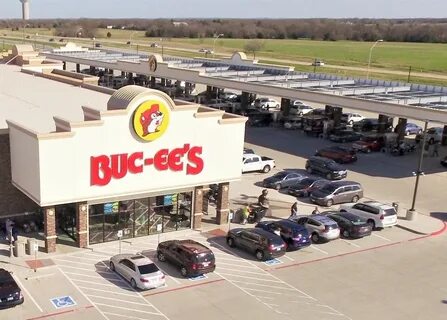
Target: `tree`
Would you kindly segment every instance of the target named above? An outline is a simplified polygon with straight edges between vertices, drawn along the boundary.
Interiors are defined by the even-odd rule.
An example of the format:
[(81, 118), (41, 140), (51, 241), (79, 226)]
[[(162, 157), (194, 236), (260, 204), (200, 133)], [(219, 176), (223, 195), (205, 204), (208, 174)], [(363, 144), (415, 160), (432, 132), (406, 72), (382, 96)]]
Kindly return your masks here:
[(107, 38), (111, 38), (112, 36), (111, 32), (107, 32)]
[(251, 41), (247, 41), (244, 46), (244, 51), (248, 52), (253, 53), (253, 59), (256, 59), (256, 52), (260, 51), (264, 46), (264, 42), (260, 40), (249, 40)]

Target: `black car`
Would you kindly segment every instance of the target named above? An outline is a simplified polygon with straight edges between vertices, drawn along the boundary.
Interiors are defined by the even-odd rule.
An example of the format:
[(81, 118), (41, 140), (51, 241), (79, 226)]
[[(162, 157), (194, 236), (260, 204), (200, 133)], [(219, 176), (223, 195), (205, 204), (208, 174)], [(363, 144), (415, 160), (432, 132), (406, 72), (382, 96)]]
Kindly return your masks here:
[(318, 156), (326, 158), (333, 160), (338, 163), (352, 163), (357, 161), (358, 159), (355, 150), (352, 148), (347, 147), (343, 146), (331, 146), (323, 148), (322, 148), (316, 151), (315, 157), (316, 156)]
[(313, 173), (321, 175), (325, 177), (329, 180), (335, 180), (342, 179), (347, 177), (347, 170), (343, 167), (338, 164), (335, 161), (321, 157), (315, 156), (308, 159), (305, 166), (306, 170), (309, 174), (313, 174)]
[(447, 156), (442, 160), (440, 161), (442, 162), (440, 162), (442, 166), (447, 167)]
[(366, 220), (358, 216), (351, 213), (346, 212), (332, 211), (328, 211), (321, 213), (326, 215), (333, 220), (337, 222), (338, 226), (339, 226), (341, 235), (346, 238), (359, 238), (371, 235), (372, 230), (372, 226), (366, 222)]
[(265, 112), (255, 112), (248, 114), (248, 119), (247, 124), (248, 126), (257, 127), (262, 127), (269, 126), (273, 122), (273, 118), (271, 113)]
[(258, 260), (267, 260), (282, 256), (286, 253), (287, 246), (281, 237), (275, 234), (259, 228), (249, 229), (236, 228), (229, 231), (226, 238), (227, 244), (231, 247), (237, 247), (255, 255)]
[(296, 185), (289, 187), (288, 192), (291, 195), (297, 197), (306, 197), (310, 195), (312, 191), (316, 190), (322, 187), (328, 183), (330, 182), (327, 180), (315, 177), (307, 177), (309, 178), (305, 178), (296, 184)]
[(329, 136), (329, 140), (335, 142), (340, 142), (342, 143), (347, 142), (351, 142), (359, 140), (362, 136), (362, 134), (355, 132), (351, 130), (341, 130), (339, 131), (334, 133)]
[(310, 235), (305, 227), (297, 224), (289, 220), (280, 220), (278, 221), (269, 221), (259, 222), (256, 226), (256, 228), (260, 228), (269, 232), (274, 233), (278, 229), (283, 240), (287, 245), (287, 250), (295, 250), (303, 248), (311, 245)]
[(9, 271), (0, 268), (0, 309), (11, 307), (22, 304), (24, 302), (24, 298), (22, 294), (21, 290), (14, 279)]
[(267, 188), (271, 188), (279, 190), (296, 184), (307, 176), (305, 176), (303, 174), (291, 171), (281, 171), (272, 176), (267, 178), (263, 180), (263, 187)]
[(164, 262), (166, 261), (178, 266), (183, 277), (192, 276), (196, 276), (215, 271), (215, 257), (212, 251), (207, 247), (193, 240), (169, 240), (158, 244), (157, 251), (157, 257), (159, 261)]
[(245, 148), (244, 146), (243, 153), (244, 154), (255, 154), (254, 150), (250, 148)]

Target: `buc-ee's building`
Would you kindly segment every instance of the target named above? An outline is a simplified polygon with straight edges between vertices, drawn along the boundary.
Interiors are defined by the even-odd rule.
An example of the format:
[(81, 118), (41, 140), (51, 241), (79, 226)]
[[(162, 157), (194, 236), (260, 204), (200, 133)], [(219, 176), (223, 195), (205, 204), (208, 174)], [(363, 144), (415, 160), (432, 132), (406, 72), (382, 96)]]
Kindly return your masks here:
[(61, 232), (75, 240), (78, 247), (118, 239), (118, 231), (122, 229), (123, 239), (190, 228), (200, 228), (202, 215), (203, 187), (216, 183), (220, 186), (217, 202), (217, 223), (227, 222), (229, 182), (240, 179), (245, 125), (245, 118), (195, 104), (173, 100), (162, 92), (136, 86), (128, 86), (113, 92), (90, 86), (68, 84), (58, 74), (56, 81), (17, 66), (0, 65), (0, 158), (1, 164), (0, 179), (0, 219), (12, 218), (19, 223), (32, 220), (43, 229), (46, 251), (55, 251), (58, 236)]

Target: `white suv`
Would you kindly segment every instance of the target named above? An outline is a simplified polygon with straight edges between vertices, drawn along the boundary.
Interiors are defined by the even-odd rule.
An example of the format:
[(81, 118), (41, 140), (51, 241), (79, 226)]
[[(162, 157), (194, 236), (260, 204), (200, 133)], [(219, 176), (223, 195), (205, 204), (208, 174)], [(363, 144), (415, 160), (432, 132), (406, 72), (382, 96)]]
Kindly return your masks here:
[(348, 125), (352, 125), (356, 122), (360, 121), (364, 119), (364, 117), (357, 113), (345, 113), (343, 114), (342, 115), (342, 120), (348, 124)]
[(273, 99), (269, 98), (260, 98), (255, 100), (254, 105), (255, 107), (263, 109), (267, 109), (274, 108), (279, 109), (280, 107), (280, 103), (277, 101)]
[(366, 219), (368, 223), (372, 225), (373, 229), (376, 228), (382, 228), (389, 227), (393, 226), (397, 224), (397, 214), (395, 208), (392, 206), (374, 201), (367, 201), (360, 203), (354, 203), (344, 204), (340, 205), (340, 212), (348, 212), (364, 218)]
[(293, 115), (297, 115), (301, 116), (310, 112), (314, 109), (313, 108), (309, 106), (303, 104), (301, 105), (296, 104), (298, 105), (292, 104), (294, 105), (291, 105), (289, 110), (289, 114)]

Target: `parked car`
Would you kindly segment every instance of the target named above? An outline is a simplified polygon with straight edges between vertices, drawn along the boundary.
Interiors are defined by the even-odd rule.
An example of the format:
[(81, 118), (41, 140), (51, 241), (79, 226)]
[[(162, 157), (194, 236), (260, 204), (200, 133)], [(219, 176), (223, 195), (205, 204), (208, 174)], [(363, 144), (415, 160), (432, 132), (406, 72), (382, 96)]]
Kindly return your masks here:
[(346, 142), (350, 142), (359, 140), (362, 136), (363, 135), (359, 133), (351, 130), (339, 130), (339, 131), (329, 135), (329, 140), (335, 142), (342, 142), (342, 143)]
[(344, 204), (340, 206), (340, 212), (349, 212), (366, 219), (373, 229), (378, 228), (390, 227), (397, 224), (397, 215), (396, 211), (394, 207), (389, 205), (374, 201), (367, 201), (360, 203), (354, 203)]
[(356, 151), (364, 152), (365, 153), (369, 153), (372, 151), (378, 151), (382, 150), (383, 147), (385, 147), (385, 138), (382, 136), (375, 135), (377, 136), (366, 136), (362, 137), (359, 141), (357, 141), (352, 144), (352, 148)]
[(170, 240), (159, 243), (157, 250), (157, 256), (159, 261), (163, 262), (167, 261), (180, 268), (181, 275), (185, 277), (196, 276), (215, 271), (215, 257), (212, 251), (207, 247), (193, 240)]
[[(426, 141), (430, 144), (437, 143), (442, 141), (443, 132), (443, 128), (441, 127), (432, 127), (427, 130), (426, 137)], [(417, 143), (422, 141), (423, 135), (423, 133), (416, 135), (415, 140)]]
[(325, 185), (331, 181), (329, 181), (324, 179), (313, 177), (307, 177), (298, 182), (296, 185), (289, 187), (288, 192), (291, 195), (297, 197), (308, 197), (314, 191), (319, 189)]
[(284, 219), (285, 220), (271, 221), (267, 221), (259, 222), (255, 227), (260, 228), (272, 233), (279, 229), (281, 237), (286, 244), (288, 250), (295, 250), (303, 248), (311, 245), (310, 235), (307, 230), (304, 226), (298, 225), (292, 221)]
[(355, 182), (351, 181), (335, 181), (327, 184), (321, 188), (311, 193), (310, 198), (311, 202), (321, 205), (329, 207), (335, 204), (351, 202), (355, 203), (356, 202), (363, 197), (363, 189), (360, 183)]
[(226, 240), (228, 245), (231, 247), (236, 247), (244, 250), (250, 253), (253, 253), (258, 260), (268, 260), (282, 256), (285, 254), (287, 246), (281, 237), (275, 234), (259, 228), (248, 229), (236, 228), (228, 231)]
[(316, 61), (312, 62), (312, 66), (324, 66), (325, 64), (323, 60), (314, 60)]
[(284, 128), (287, 129), (301, 129), (302, 127), (302, 119), (300, 118), (289, 118), (285, 120), (284, 121)]
[(256, 111), (258, 112), (253, 112), (248, 115), (248, 119), (247, 124), (249, 126), (256, 127), (260, 127), (269, 126), (273, 121), (272, 114), (267, 112), (262, 112)]
[(269, 110), (267, 109), (274, 108), (279, 109), (280, 107), (280, 103), (277, 101), (271, 98), (259, 98), (254, 101), (254, 106), (257, 108), (264, 109)]
[(313, 109), (312, 107), (302, 104), (292, 104), (289, 108), (289, 114), (293, 115), (297, 115), (302, 116), (302, 115), (310, 113)]
[(151, 43), (150, 46), (152, 48), (157, 48), (161, 46), (157, 43)]
[(336, 221), (339, 227), (341, 235), (346, 238), (360, 238), (371, 235), (372, 230), (372, 226), (363, 218), (348, 212), (331, 211), (327, 211), (322, 213), (333, 220)]
[(442, 166), (447, 167), (447, 156), (443, 158), (440, 163), (441, 163)]
[(263, 156), (259, 156), (255, 154), (245, 154), (243, 155), (243, 159), (242, 172), (244, 173), (246, 172), (261, 171), (265, 173), (268, 173), (271, 169), (275, 167), (275, 161), (272, 159), (268, 157)]
[(272, 176), (267, 178), (263, 180), (263, 187), (268, 188), (272, 188), (278, 190), (297, 184), (300, 180), (304, 179), (306, 176), (300, 173), (289, 171), (281, 171)]
[(333, 160), (326, 158), (315, 156), (308, 159), (305, 166), (306, 171), (310, 174), (314, 174), (313, 173), (321, 175), (325, 177), (329, 180), (333, 180), (342, 179), (347, 177), (347, 170), (339, 165)]
[(331, 147), (327, 147), (317, 150), (317, 151), (315, 155), (316, 156), (327, 158), (333, 160), (338, 163), (351, 163), (357, 161), (357, 157), (354, 150), (353, 149), (339, 146), (329, 146)]
[(348, 124), (348, 125), (352, 125), (356, 122), (358, 122), (364, 119), (364, 117), (357, 113), (343, 113), (341, 117), (341, 121)]
[[(0, 268), (0, 309), (12, 307), (22, 304), (24, 301), (24, 297), (20, 288), (10, 272), (4, 269)], [(5, 319), (9, 318), (5, 315)]]
[(422, 134), (423, 128), (413, 123), (406, 123), (406, 125), (404, 131), (406, 136), (416, 134)]
[(231, 92), (221, 92), (223, 93), (219, 94), (219, 98), (223, 100), (224, 101), (232, 102), (236, 100), (238, 97), (239, 96), (235, 93)]
[(200, 53), (211, 54), (213, 53), (213, 50), (205, 48), (203, 48), (199, 49), (199, 51)]
[(165, 285), (165, 275), (150, 259), (145, 256), (137, 254), (138, 255), (130, 254), (118, 254), (110, 258), (109, 265), (111, 270), (116, 272), (129, 282), (133, 288), (148, 289), (157, 288)]
[(340, 234), (340, 229), (335, 221), (323, 215), (317, 214), (309, 216), (301, 216), (293, 217), (289, 218), (289, 219), (306, 228), (311, 235), (312, 242), (317, 243), (321, 241), (328, 241), (333, 240), (339, 238)]
[(102, 46), (102, 44), (100, 43), (95, 43), (95, 47), (97, 48), (101, 48)]
[(250, 148), (245, 148), (244, 146), (243, 152), (244, 156), (246, 154), (255, 154), (254, 150)]

